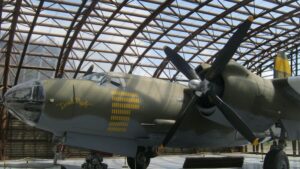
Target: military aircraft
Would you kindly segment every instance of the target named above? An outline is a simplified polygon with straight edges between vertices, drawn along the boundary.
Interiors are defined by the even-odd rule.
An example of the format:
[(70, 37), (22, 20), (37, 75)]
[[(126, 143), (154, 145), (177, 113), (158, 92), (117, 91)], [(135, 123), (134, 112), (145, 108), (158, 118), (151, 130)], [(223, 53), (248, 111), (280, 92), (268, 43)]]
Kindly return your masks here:
[[(128, 165), (133, 169), (146, 169), (150, 163), (150, 159), (158, 155), (161, 147), (227, 147), (244, 145), (250, 143), (256, 145), (269, 136), (265, 133), (275, 124), (282, 130), (279, 137), (270, 132), (271, 137), (274, 142), (270, 151), (266, 156), (264, 163), (264, 169), (289, 169), (288, 159), (283, 150), (285, 140), (299, 138), (300, 128), (300, 116), (298, 112), (300, 108), (300, 78), (294, 77), (269, 80), (259, 77), (234, 61), (230, 61), (239, 46), (250, 28), (253, 19), (251, 15), (247, 20), (240, 24), (237, 29), (223, 49), (216, 54), (214, 62), (210, 65), (202, 64), (195, 69), (191, 68), (187, 62), (172, 49), (166, 46), (164, 50), (167, 57), (177, 69), (183, 73), (189, 80), (188, 86), (173, 82), (128, 74), (110, 72), (104, 73), (92, 73), (92, 68), (80, 79), (55, 79), (30, 81), (13, 87), (4, 94), (4, 104), (12, 115), (30, 125), (51, 132), (66, 145), (127, 156)], [(279, 62), (278, 71), (286, 72), (287, 67), (279, 65), (286, 65), (287, 59), (282, 58)]]

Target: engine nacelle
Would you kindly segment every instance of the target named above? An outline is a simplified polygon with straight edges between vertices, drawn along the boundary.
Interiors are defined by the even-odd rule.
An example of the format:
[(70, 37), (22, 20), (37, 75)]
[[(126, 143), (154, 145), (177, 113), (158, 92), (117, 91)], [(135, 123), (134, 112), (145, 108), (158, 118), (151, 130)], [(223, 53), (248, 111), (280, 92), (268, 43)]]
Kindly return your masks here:
[(258, 132), (262, 132), (268, 129), (279, 118), (277, 111), (272, 109), (273, 101), (275, 93), (274, 87), (271, 81), (262, 78), (251, 72), (242, 66), (234, 62), (230, 62), (226, 67), (222, 74), (222, 78), (224, 82), (224, 88), (222, 98), (226, 103), (232, 107), (249, 127), (254, 131)]
[(239, 111), (246, 112), (250, 111), (255, 114), (260, 115), (273, 116), (274, 114), (270, 112), (272, 114), (268, 114), (268, 112), (264, 112), (260, 107), (269, 107), (270, 104), (273, 104), (273, 101), (275, 93), (275, 89), (272, 83), (272, 81), (264, 79), (260, 77), (246, 69), (242, 66), (234, 62), (230, 62), (223, 73), (222, 78), (224, 82), (224, 88), (223, 95), (221, 96), (223, 100), (234, 108)]
[[(274, 122), (277, 117), (275, 116), (273, 111), (268, 109), (273, 102), (272, 102), (275, 92), (274, 87), (271, 81), (263, 79), (247, 70), (242, 66), (233, 61), (229, 62), (221, 76), (217, 82), (216, 86), (221, 88), (221, 91), (218, 92), (219, 97), (221, 97), (223, 101), (236, 111), (237, 113), (248, 126), (254, 131), (258, 132), (262, 132), (269, 128)], [(204, 117), (216, 122), (227, 126), (231, 126), (224, 116), (220, 110), (210, 103), (208, 98), (203, 98), (203, 100), (200, 99), (198, 106), (197, 104), (198, 109)], [(266, 108), (264, 111), (264, 106)], [(255, 122), (260, 122), (259, 124)], [(205, 67), (203, 70), (205, 71)]]

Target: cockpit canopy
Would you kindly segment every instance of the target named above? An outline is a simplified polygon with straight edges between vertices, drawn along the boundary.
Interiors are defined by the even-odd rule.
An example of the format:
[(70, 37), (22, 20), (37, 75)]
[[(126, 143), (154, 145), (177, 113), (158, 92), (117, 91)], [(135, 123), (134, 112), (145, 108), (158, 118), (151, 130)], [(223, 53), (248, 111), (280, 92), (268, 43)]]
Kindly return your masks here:
[(124, 78), (116, 76), (113, 76), (109, 74), (103, 73), (94, 73), (92, 74), (87, 75), (83, 77), (82, 78), (82, 79), (87, 80), (93, 81), (94, 82), (101, 86), (104, 86), (116, 88), (121, 88), (125, 87), (125, 82)]
[(23, 83), (16, 86), (15, 86), (7, 91), (4, 97), (4, 103), (5, 105), (12, 114), (16, 117), (32, 126), (36, 124), (39, 119), (41, 115), (45, 99), (44, 90), (41, 82), (39, 81), (28, 81), (30, 82)]

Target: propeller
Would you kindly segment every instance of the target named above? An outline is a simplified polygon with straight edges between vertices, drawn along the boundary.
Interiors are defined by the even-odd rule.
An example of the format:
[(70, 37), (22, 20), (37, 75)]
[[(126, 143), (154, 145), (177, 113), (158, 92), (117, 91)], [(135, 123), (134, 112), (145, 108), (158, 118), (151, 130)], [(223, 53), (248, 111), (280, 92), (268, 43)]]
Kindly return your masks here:
[(83, 75), (86, 76), (93, 73), (94, 65), (91, 65), (88, 69), (86, 73)]
[[(255, 137), (254, 133), (251, 130), (238, 114), (216, 94), (217, 83), (217, 78), (220, 77), (226, 66), (244, 39), (253, 21), (253, 16), (251, 16), (245, 21), (239, 25), (238, 29), (228, 41), (224, 47), (215, 55), (215, 59), (208, 71), (202, 76), (200, 71), (201, 76), (200, 78), (194, 69), (190, 67), (188, 63), (175, 51), (168, 47), (165, 47), (164, 50), (168, 58), (176, 68), (186, 76), (190, 80), (189, 85), (190, 89), (194, 90), (196, 95), (200, 97), (207, 96), (210, 101), (216, 106), (218, 107), (225, 117), (238, 132), (246, 139), (254, 145), (256, 145), (259, 143), (259, 139)], [(166, 146), (169, 142), (186, 116), (192, 111), (188, 111), (196, 102), (198, 98), (194, 95), (190, 101), (180, 114), (177, 119), (175, 124), (174, 124), (166, 135), (163, 141), (162, 146)]]
[(259, 142), (259, 138), (255, 137), (254, 133), (251, 130), (247, 125), (235, 111), (221, 99), (218, 95), (214, 94), (209, 94), (210, 97), (214, 103), (221, 111), (225, 117), (239, 133), (241, 133), (244, 137), (245, 138), (254, 145), (257, 145)]
[(165, 138), (162, 143), (162, 146), (165, 147), (169, 142), (173, 136), (183, 120), (184, 120), (185, 116), (188, 114), (189, 110), (192, 106), (192, 105), (196, 103), (197, 99), (198, 98), (194, 95), (193, 95), (189, 103), (188, 104), (177, 118), (175, 123), (171, 128), (167, 134)]
[(176, 68), (180, 68), (181, 73), (182, 73), (189, 79), (199, 79), (199, 77), (195, 71), (195, 70), (191, 68), (188, 64), (182, 57), (169, 47), (165, 46), (164, 49), (164, 51), (168, 57), (174, 65)]
[(254, 19), (253, 16), (249, 16), (248, 19), (241, 24), (239, 25), (238, 29), (231, 37), (226, 44), (214, 57), (216, 58), (211, 67), (205, 78), (210, 81), (212, 81), (222, 73), (225, 68), (225, 67), (230, 60), (233, 56), (237, 49), (243, 41), (247, 34), (247, 32), (249, 29)]

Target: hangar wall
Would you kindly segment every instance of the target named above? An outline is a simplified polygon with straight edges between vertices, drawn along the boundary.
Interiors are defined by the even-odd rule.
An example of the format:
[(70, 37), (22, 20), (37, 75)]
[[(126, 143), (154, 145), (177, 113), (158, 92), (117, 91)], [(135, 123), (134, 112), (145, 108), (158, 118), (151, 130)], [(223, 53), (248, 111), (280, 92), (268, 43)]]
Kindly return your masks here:
[[(24, 157), (52, 158), (53, 157), (53, 147), (54, 145), (52, 144), (52, 134), (29, 127), (11, 117), (7, 118), (6, 113), (1, 112), (1, 119), (0, 120), (0, 159), (4, 159), (24, 158)], [(273, 8), (268, 9), (264, 7), (256, 7), (258, 11), (263, 11), (260, 15), (263, 16), (263, 22), (261, 24), (255, 23), (262, 26), (254, 30), (251, 35), (253, 36), (258, 34), (267, 27), (270, 30), (269, 34), (273, 34), (269, 40), (263, 41), (263, 44), (265, 44), (268, 48), (263, 49), (260, 54), (264, 54), (257, 59), (265, 58), (263, 57), (272, 54), (272, 49), (278, 50), (285, 47), (288, 48), (287, 45), (294, 42), (296, 43), (296, 41), (289, 41), (294, 39), (291, 36), (287, 36), (287, 39), (282, 41), (281, 37), (293, 32), (296, 28), (292, 28), (290, 30), (284, 31), (279, 34), (277, 34), (271, 31), (270, 27), (275, 23), (286, 22), (286, 24), (291, 24), (286, 17), (292, 18), (292, 11), (286, 11), (286, 13), (277, 9), (280, 9), (280, 6), (289, 5), (294, 8), (295, 5), (292, 4), (293, 1), (288, 1), (284, 3), (280, 3), (273, 6)], [(166, 36), (163, 41), (168, 42), (166, 39), (170, 37), (170, 38), (176, 39), (186, 38), (184, 36), (179, 36), (178, 31), (183, 32), (183, 30), (187, 31), (189, 34), (193, 35), (194, 34), (197, 35), (198, 34), (192, 33), (196, 26), (198, 30), (208, 30), (216, 31), (219, 30), (223, 34), (220, 36), (220, 33), (216, 34), (216, 37), (211, 38), (211, 42), (209, 40), (205, 40), (209, 42), (208, 46), (205, 49), (207, 48), (213, 49), (211, 48), (211, 45), (214, 45), (217, 41), (219, 44), (223, 44), (224, 39), (227, 39), (227, 33), (231, 32), (234, 29), (230, 30), (231, 28), (235, 27), (229, 24), (229, 25), (226, 24), (231, 23), (225, 20), (227, 23), (220, 23), (214, 26), (214, 28), (209, 27), (210, 24), (213, 25), (214, 22), (210, 22), (211, 19), (203, 19), (203, 23), (209, 23), (208, 25), (206, 24), (199, 28), (203, 28), (203, 29), (198, 29), (199, 25), (196, 24), (197, 23), (183, 22), (179, 24), (184, 17), (178, 17), (178, 21), (172, 17), (173, 20), (168, 20), (161, 18), (160, 14), (156, 20), (154, 16), (153, 22), (157, 22), (157, 20), (162, 23), (162, 27), (164, 31), (166, 25), (163, 22), (168, 21), (174, 23), (168, 28), (173, 27), (173, 29), (168, 30), (177, 30), (177, 34), (174, 35), (174, 32), (171, 31), (170, 35)], [(59, 55), (60, 49), (60, 46), (57, 47), (57, 50), (54, 50), (54, 47), (47, 47), (48, 50), (51, 48), (53, 50), (47, 51), (52, 54), (50, 55), (46, 51), (40, 51), (41, 48), (35, 47), (29, 45), (28, 51), (31, 50), (30, 47), (31, 47), (35, 49), (34, 52), (27, 52), (27, 58), (30, 58), (31, 56), (36, 55), (37, 52), (39, 57), (36, 57), (37, 59), (43, 59), (44, 61), (46, 57), (49, 59), (47, 63), (52, 65), (52, 60)], [(1, 38), (3, 36), (6, 41), (9, 41), (5, 39), (7, 37), (13, 37), (14, 34), (17, 34), (20, 39), (24, 39), (28, 35), (25, 30), (18, 29), (14, 31), (9, 30), (8, 28), (1, 25), (1, 32), (0, 32)], [(298, 51), (299, 47), (289, 47), (294, 50), (290, 52), (290, 58), (292, 63), (291, 65), (293, 70), (293, 75), (298, 75), (299, 73), (298, 65)], [(256, 62), (260, 70), (257, 73), (265, 77), (272, 78), (272, 64), (265, 66), (265, 62), (261, 63), (259, 61)], [(84, 156), (88, 152), (76, 149), (67, 149), (68, 156)], [(216, 16), (215, 20), (222, 19), (217, 16), (221, 16), (224, 15), (225, 17), (226, 13), (231, 13), (225, 10), (224, 13), (221, 5), (220, 7), (212, 4), (212, 7), (218, 7), (219, 10), (215, 11), (223, 12), (222, 15), (220, 13), (208, 12), (206, 15)], [(22, 51), (23, 48), (22, 44), (21, 46), (12, 44), (13, 38), (12, 38), (11, 43), (9, 43), (11, 47), (15, 47), (13, 48), (12, 54), (16, 53), (15, 56), (11, 58), (19, 58), (19, 51)], [(39, 61), (37, 60), (37, 65), (41, 67), (38, 69), (34, 67), (27, 67), (27, 69), (21, 69), (21, 76), (22, 76), (22, 71), (33, 71), (30, 69), (49, 70), (49, 68), (44, 68), (45, 65), (42, 65), (43, 63), (39, 63)], [(247, 52), (249, 55), (254, 56), (251, 51), (259, 47), (262, 47), (262, 44), (256, 43), (246, 46), (244, 48), (250, 48), (250, 52)], [(5, 21), (2, 22), (10, 25), (12, 20), (18, 20), (18, 15), (8, 15)], [(140, 20), (144, 19), (150, 15), (141, 16), (142, 19), (138, 19), (139, 14), (130, 14), (135, 16), (137, 19), (131, 22), (138, 25), (140, 24)], [(25, 75), (26, 74), (27, 76), (20, 77), (20, 82), (25, 81), (28, 79), (34, 78), (35, 75), (27, 73), (23, 73)], [(1, 4), (1, 10), (3, 6), (4, 11), (7, 13), (12, 13), (13, 10), (9, 10), (10, 8), (4, 8), (5, 5), (9, 6), (11, 3), (4, 1), (4, 4)], [(166, 18), (167, 14), (171, 15), (171, 16), (177, 18), (176, 12), (168, 11), (162, 12)], [(237, 10), (239, 15), (249, 15), (251, 12), (242, 10)], [(172, 5), (172, 8), (185, 8), (185, 11), (189, 10), (190, 11), (194, 10), (194, 9), (189, 9), (187, 7), (181, 7), (176, 5), (175, 3)], [(147, 28), (147, 32), (146, 29), (144, 31), (141, 29), (140, 32), (144, 34), (145, 33), (150, 35), (151, 32), (153, 36), (154, 33), (151, 26), (150, 34)], [(149, 50), (155, 49), (155, 50), (160, 50), (157, 46), (148, 45), (146, 46)], [(283, 17), (274, 17), (269, 15), (268, 13), (280, 13)], [(48, 37), (53, 36), (57, 37), (62, 35), (57, 35), (55, 32), (46, 34), (47, 38), (52, 39)], [(40, 44), (40, 42), (35, 42), (36, 46), (46, 46), (46, 45), (52, 44), (47, 42)], [(73, 4), (78, 2), (64, 2), (67, 3), (74, 8), (74, 7), (79, 5), (75, 4)], [(195, 15), (190, 17), (191, 20), (193, 18), (198, 21), (202, 21), (199, 17)], [(156, 56), (149, 56), (149, 58), (160, 60), (162, 58)], [(154, 67), (148, 63), (144, 65), (141, 64), (140, 67)], [(235, 24), (240, 22), (240, 18), (236, 18), (230, 21), (234, 21)], [(33, 18), (34, 14), (38, 13), (34, 10), (32, 12), (27, 11)], [(6, 65), (2, 62), (1, 68), (5, 67), (8, 70), (9, 65)], [(127, 4), (132, 7), (138, 8), (139, 6), (134, 4)], [(56, 11), (64, 10), (56, 7), (51, 7), (50, 5), (49, 8), (55, 8)], [(47, 25), (53, 27), (60, 27), (52, 23)], [(33, 22), (28, 21), (28, 27), (36, 24), (32, 24)], [(11, 9), (17, 6), (16, 3), (12, 3)], [(192, 43), (199, 42), (194, 40), (192, 41), (192, 38), (188, 38)], [(143, 37), (141, 38), (139, 35), (137, 39), (140, 38), (145, 41), (148, 39)], [(65, 20), (71, 22), (71, 20), (68, 17), (63, 19)], [(206, 37), (209, 37), (206, 33), (201, 32), (201, 35), (205, 35)], [(103, 44), (108, 44), (113, 43), (110, 41), (108, 42), (102, 42)], [(201, 50), (192, 56), (196, 56), (201, 53)], [(232, 11), (235, 8), (238, 9), (239, 4), (232, 8)], [(273, 40), (280, 41), (278, 43), (271, 43)], [(10, 53), (4, 50), (1, 51), (4, 54)], [(45, 57), (39, 54), (43, 52), (48, 54), (45, 54)], [(153, 1), (154, 4), (158, 3), (158, 7), (160, 2), (157, 1)], [(124, 18), (118, 18), (119, 21), (125, 20)], [(149, 14), (155, 13), (154, 10), (150, 11)], [(130, 29), (137, 30), (135, 27), (130, 27)], [(148, 11), (142, 7), (140, 7), (141, 10)], [(219, 43), (217, 39), (223, 37)], [(4, 48), (5, 45), (0, 44), (1, 48)], [(10, 1), (10, 2), (22, 2), (20, 0), (17, 1)], [(41, 32), (36, 32), (36, 35), (40, 35)], [(195, 9), (198, 9), (202, 7), (200, 5), (197, 7)], [(186, 44), (187, 47), (192, 45), (189, 43)], [(25, 22), (25, 21), (20, 22), (18, 25), (21, 26), (22, 22)], [(125, 45), (125, 47), (130, 46), (130, 41), (129, 44)], [(108, 61), (102, 61), (101, 64), (103, 64)], [(190, 14), (187, 13), (185, 17), (188, 17)], [(78, 40), (82, 40), (83, 38), (78, 37)], [(132, 45), (132, 47), (137, 47), (138, 45)], [(251, 4), (247, 7), (251, 9)], [(253, 66), (251, 64), (250, 65), (245, 64), (246, 66)], [(27, 7), (27, 10), (30, 10), (30, 7)], [(211, 55), (208, 55), (207, 58), (210, 58)], [(11, 69), (16, 68), (16, 64), (15, 67), (11, 67)], [(198, 50), (203, 48), (197, 47)], [(199, 63), (194, 61), (193, 64)], [(148, 25), (156, 25), (152, 23)], [(267, 37), (261, 36), (264, 39)], [(240, 56), (239, 58), (246, 59)], [(197, 15), (202, 16), (196, 12)], [(188, 54), (187, 50), (184, 51)], [(127, 14), (123, 14), (125, 17)], [(169, 22), (167, 25), (171, 25)], [(176, 22), (179, 26), (176, 26)], [(186, 29), (184, 25), (187, 25)], [(224, 30), (223, 28), (229, 28)], [(21, 35), (27, 35), (23, 37)], [(129, 39), (135, 39), (130, 37)], [(177, 41), (172, 43), (178, 43)], [(162, 46), (161, 43), (157, 43)], [(140, 46), (146, 47), (140, 44)], [(118, 53), (118, 51), (112, 53)], [(253, 57), (253, 60), (257, 60)], [(34, 63), (32, 60), (30, 63)], [(231, 19), (234, 17), (230, 16)], [(225, 19), (230, 19), (227, 17)], [(124, 28), (129, 29), (124, 26)], [(276, 44), (276, 46), (271, 46)], [(252, 68), (252, 70), (257, 70)], [(56, 21), (62, 18), (55, 20)], [(157, 42), (160, 42), (158, 39)], [(190, 2), (195, 3), (193, 1)], [(27, 3), (27, 5), (31, 3)], [(274, 16), (278, 16), (278, 14)], [(194, 28), (190, 30), (190, 28)], [(86, 31), (86, 29), (82, 29)], [(155, 34), (155, 36), (159, 36)], [(297, 37), (296, 34), (294, 36)], [(62, 37), (66, 37), (64, 35)], [(22, 48), (18, 48), (18, 46)], [(37, 73), (36, 75), (40, 75)], [(41, 22), (46, 25), (45, 23)], [(183, 29), (179, 28), (182, 27)], [(49, 3), (49, 1), (46, 2)], [(147, 2), (148, 3), (152, 1)], [(15, 10), (17, 12), (18, 10)], [(108, 10), (106, 11), (108, 13)], [(255, 48), (252, 47), (255, 46)], [(8, 72), (6, 73), (8, 75)]]
[[(12, 117), (10, 117), (8, 130), (7, 135), (7, 140), (4, 151), (3, 156), (0, 158), (3, 160), (13, 159), (32, 158), (39, 158), (52, 159), (54, 156), (55, 146), (52, 141), (52, 134), (48, 132), (38, 129), (31, 127)], [(85, 157), (88, 153), (87, 151), (69, 147), (65, 148), (65, 157)]]
[[(52, 134), (29, 126), (10, 116), (9, 115), (8, 127), (6, 132), (1, 131), (2, 135), (0, 136), (5, 136), (6, 138), (5, 146), (1, 154), (0, 159), (15, 159), (28, 157), (37, 158), (54, 158), (54, 146), (55, 146), (52, 142)], [(299, 75), (299, 53), (300, 49), (299, 47), (288, 53), (288, 57), (291, 63), (292, 75), (295, 76)], [(84, 150), (68, 147), (65, 151), (67, 157), (84, 157), (88, 152)], [(262, 151), (260, 146), (260, 148), (254, 148), (250, 146), (247, 146), (247, 153), (266, 153), (269, 146), (269, 144), (264, 146)], [(179, 149), (178, 150), (171, 149), (164, 153), (197, 152), (202, 150), (199, 150), (194, 151)], [(288, 143), (287, 154), (293, 154), (292, 144), (291, 142)], [(245, 151), (245, 149), (240, 149), (241, 151)], [(300, 156), (297, 152), (296, 155)], [(269, 77), (268, 75), (264, 77)], [(25, 79), (27, 77), (22, 77)], [(0, 123), (3, 125), (3, 122)], [(299, 147), (300, 150), (300, 144)]]

